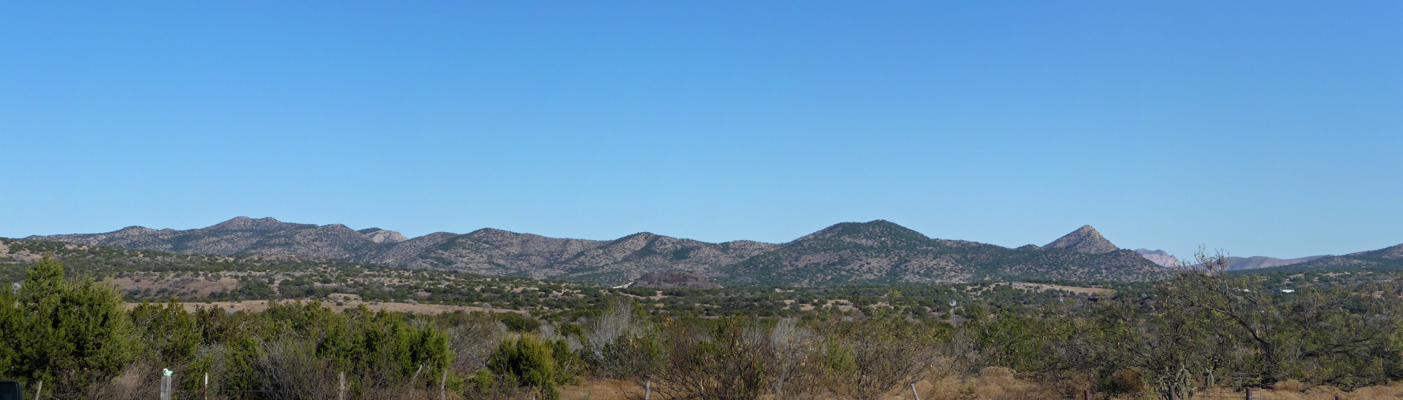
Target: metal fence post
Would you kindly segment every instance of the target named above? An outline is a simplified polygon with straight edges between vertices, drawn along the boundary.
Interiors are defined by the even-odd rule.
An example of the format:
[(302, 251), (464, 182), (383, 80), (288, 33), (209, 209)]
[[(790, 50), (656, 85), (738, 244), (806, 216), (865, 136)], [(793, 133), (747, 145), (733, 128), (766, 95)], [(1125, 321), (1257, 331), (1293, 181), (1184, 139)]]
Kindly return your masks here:
[(917, 391), (915, 387), (914, 382), (910, 387), (912, 392), (915, 399), (916, 400), (921, 400)]
[(36, 389), (35, 400), (39, 399), (42, 393), (42, 381), (39, 381), (36, 385)]
[(161, 381), (161, 385), (160, 400), (171, 400), (171, 388), (172, 372), (168, 369), (163, 369)]

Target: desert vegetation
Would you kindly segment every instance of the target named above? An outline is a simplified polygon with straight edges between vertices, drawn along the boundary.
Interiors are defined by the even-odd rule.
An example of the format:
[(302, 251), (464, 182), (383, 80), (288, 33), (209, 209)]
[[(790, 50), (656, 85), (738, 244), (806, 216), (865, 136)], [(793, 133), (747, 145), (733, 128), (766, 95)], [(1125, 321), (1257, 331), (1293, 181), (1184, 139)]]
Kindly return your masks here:
[[(1221, 394), (1249, 388), (1287, 395), (1378, 393), (1403, 377), (1403, 305), (1400, 282), (1388, 271), (1239, 275), (1221, 271), (1225, 257), (1203, 255), (1197, 265), (1163, 281), (1091, 288), (1084, 283), (1066, 282), (807, 288), (761, 287), (704, 290), (612, 288), (583, 283), (483, 277), (437, 271), (399, 270), (307, 260), (223, 260), (224, 269), (150, 268), (151, 264), (104, 264), (78, 257), (9, 264), (0, 269), (14, 284), (0, 296), (0, 377), (21, 380), (30, 391), (43, 382), (44, 398), (151, 398), (163, 369), (172, 370), (177, 398), (265, 399), (377, 398), (580, 398), (578, 387), (609, 388), (584, 392), (598, 398), (782, 399), (816, 398), (873, 399), (914, 390), (925, 398), (994, 398), (1005, 395), (1066, 396), (1087, 392), (1132, 398)], [(119, 279), (165, 282), (172, 291), (190, 276), (235, 277), (234, 295), (271, 300), (260, 312), (232, 311), (207, 302), (218, 297), (158, 301), (115, 285)], [(492, 312), (404, 313), (372, 310), (365, 304), (327, 307), (348, 292), (377, 299), (493, 305)]]

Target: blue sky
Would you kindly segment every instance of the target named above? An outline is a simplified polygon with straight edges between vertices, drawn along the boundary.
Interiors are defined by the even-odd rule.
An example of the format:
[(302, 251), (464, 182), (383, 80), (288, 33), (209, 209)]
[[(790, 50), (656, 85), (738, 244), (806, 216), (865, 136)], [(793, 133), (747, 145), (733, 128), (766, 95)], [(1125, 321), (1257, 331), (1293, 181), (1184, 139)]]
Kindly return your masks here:
[(9, 192), (0, 203), (0, 236), (106, 232), (133, 225), (190, 230), (242, 215), (296, 222), (393, 229), (414, 236), (440, 231), (463, 233), (486, 227), (558, 237), (610, 239), (641, 231), (708, 241), (787, 241), (838, 222), (886, 219), (938, 238), (965, 239), (1007, 246), (1043, 244), (1088, 223), (1123, 248), (1162, 248), (1183, 258), (1202, 245), (1240, 255), (1291, 257), (1370, 250), (1403, 243), (1403, 2), (1397, 2), (644, 2), (340, 2), (6, 2), (0, 7), (0, 158)]

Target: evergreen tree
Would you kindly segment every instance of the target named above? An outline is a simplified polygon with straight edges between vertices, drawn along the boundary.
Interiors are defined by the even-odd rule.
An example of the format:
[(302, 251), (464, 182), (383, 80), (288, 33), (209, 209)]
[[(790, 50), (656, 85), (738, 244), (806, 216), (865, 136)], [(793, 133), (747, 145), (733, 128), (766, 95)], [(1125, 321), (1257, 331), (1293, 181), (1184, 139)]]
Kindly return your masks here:
[(6, 343), (13, 343), (15, 357), (8, 371), (9, 375), (31, 383), (37, 381), (51, 382), (56, 390), (81, 391), (88, 385), (114, 376), (135, 357), (137, 344), (131, 333), (131, 324), (122, 310), (122, 298), (118, 290), (110, 285), (97, 283), (89, 279), (80, 279), (76, 282), (66, 281), (61, 261), (46, 257), (29, 269), (26, 280), (11, 303), (19, 311), (18, 326), (7, 334)]

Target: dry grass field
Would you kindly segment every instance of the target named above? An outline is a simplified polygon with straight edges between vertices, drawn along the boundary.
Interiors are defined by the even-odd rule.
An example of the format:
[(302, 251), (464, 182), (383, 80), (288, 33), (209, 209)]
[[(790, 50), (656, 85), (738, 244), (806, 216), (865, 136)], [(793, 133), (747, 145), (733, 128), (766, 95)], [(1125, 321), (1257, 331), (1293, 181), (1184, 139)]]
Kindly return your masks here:
[[(986, 368), (979, 375), (961, 378), (949, 377), (935, 381), (923, 380), (916, 383), (915, 387), (922, 400), (964, 400), (1067, 399), (1055, 385), (1018, 379), (1011, 371), (1003, 368)], [(1348, 392), (1326, 386), (1309, 387), (1296, 381), (1287, 381), (1279, 384), (1273, 389), (1255, 389), (1253, 395), (1254, 400), (1333, 400), (1337, 396), (1342, 400), (1384, 400), (1403, 399), (1403, 381), (1391, 385), (1361, 388)], [(630, 381), (610, 380), (582, 380), (581, 384), (561, 387), (561, 400), (634, 400), (643, 398), (643, 389)], [(1245, 392), (1236, 388), (1215, 388), (1182, 400), (1245, 399)], [(1113, 400), (1140, 400), (1157, 399), (1156, 395), (1123, 395), (1111, 397), (1092, 396), (1096, 399)], [(882, 400), (913, 399), (912, 391), (908, 388), (888, 393)], [(844, 400), (840, 397), (817, 395), (793, 399), (823, 399)], [(774, 395), (761, 396), (760, 400), (774, 400)]]
[[(479, 311), (490, 313), (497, 312), (512, 312), (521, 313), (521, 311), (501, 308), (487, 308), (483, 307), (401, 303), (393, 302), (367, 302), (360, 300), (358, 296), (347, 294), (333, 294), (331, 299), (339, 299), (339, 305), (337, 300), (321, 302), (322, 307), (327, 308), (339, 313), (347, 309), (354, 309), (362, 305), (373, 311), (385, 310), (392, 312), (397, 312), (426, 315), (449, 313), (456, 311), (472, 312)], [(255, 313), (268, 309), (268, 300), (250, 300), (249, 301), (187, 302), (180, 303), (187, 312), (193, 312), (199, 307), (208, 308), (216, 306), (231, 312), (244, 311)], [(126, 303), (127, 311), (133, 308), (139, 303)]]

